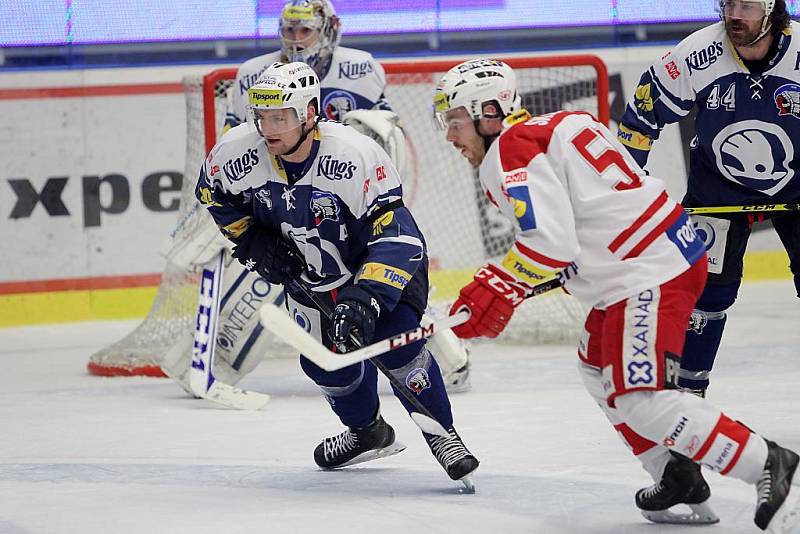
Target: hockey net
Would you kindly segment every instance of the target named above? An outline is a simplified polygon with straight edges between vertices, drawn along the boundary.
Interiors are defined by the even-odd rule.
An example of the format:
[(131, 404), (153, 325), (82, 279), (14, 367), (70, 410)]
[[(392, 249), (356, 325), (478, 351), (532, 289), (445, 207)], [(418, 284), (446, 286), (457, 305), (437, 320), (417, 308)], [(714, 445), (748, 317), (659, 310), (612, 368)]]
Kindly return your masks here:
[[(513, 243), (512, 226), (486, 199), (482, 192), (475, 172), (458, 152), (446, 142), (444, 134), (434, 129), (430, 111), (434, 86), (445, 72), (459, 60), (429, 62), (391, 63), (384, 65), (387, 75), (386, 97), (404, 122), (411, 162), (404, 178), (405, 202), (411, 209), (427, 240), (430, 256), (431, 304), (434, 314), (444, 314), (462, 286), (468, 283), (476, 269), (488, 260), (502, 256)], [(127, 336), (90, 357), (88, 371), (98, 375), (161, 375), (159, 363), (180, 333), (192, 328), (197, 304), (197, 274), (168, 261), (154, 303), (144, 321)], [(524, 106), (534, 115), (563, 109), (588, 111), (608, 125), (608, 78), (605, 66), (599, 58), (589, 55), (504, 58), (515, 70)], [(226, 96), (235, 79), (236, 69), (218, 69), (204, 76), (186, 77), (184, 82), (187, 116), (186, 162), (178, 225), (184, 233), (203, 222), (203, 214), (194, 198), (194, 180), (207, 153), (213, 146), (223, 123)], [(559, 289), (523, 303), (499, 341), (524, 344), (570, 342), (577, 339), (584, 313), (578, 303)], [(290, 352), (276, 349), (276, 356)]]

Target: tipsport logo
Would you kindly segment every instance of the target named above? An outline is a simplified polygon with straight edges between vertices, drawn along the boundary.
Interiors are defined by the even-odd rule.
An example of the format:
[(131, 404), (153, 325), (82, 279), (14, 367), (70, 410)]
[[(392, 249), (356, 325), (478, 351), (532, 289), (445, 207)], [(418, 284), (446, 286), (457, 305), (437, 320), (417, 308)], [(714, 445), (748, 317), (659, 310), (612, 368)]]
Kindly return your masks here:
[(250, 88), (248, 91), (249, 104), (254, 107), (269, 107), (281, 105), (284, 98), (282, 89), (268, 89)]

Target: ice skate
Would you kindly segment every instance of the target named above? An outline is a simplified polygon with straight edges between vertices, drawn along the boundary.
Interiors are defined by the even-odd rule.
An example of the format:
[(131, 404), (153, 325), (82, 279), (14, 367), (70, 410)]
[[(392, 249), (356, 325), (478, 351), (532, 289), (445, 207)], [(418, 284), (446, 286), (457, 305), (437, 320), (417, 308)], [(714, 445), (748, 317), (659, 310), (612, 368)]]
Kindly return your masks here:
[[(636, 504), (645, 518), (655, 523), (684, 524), (714, 524), (720, 520), (707, 504), (711, 490), (701, 474), (700, 466), (687, 458), (673, 453), (673, 456), (667, 465), (660, 481), (650, 487), (641, 489), (637, 492), (635, 498)], [(680, 504), (688, 506), (691, 512), (672, 511), (669, 509)]]
[(401, 443), (396, 441), (394, 429), (379, 416), (369, 427), (361, 429), (349, 428), (340, 434), (324, 439), (316, 448), (314, 452), (314, 458), (317, 465), (324, 469), (334, 469), (394, 455), (402, 451), (407, 447)]
[(757, 484), (757, 503), (754, 521), (759, 528), (774, 534), (800, 534), (800, 491), (797, 487), (798, 480), (793, 480), (798, 464), (798, 455), (792, 451), (781, 447), (773, 442), (766, 441), (768, 446), (768, 455), (762, 475)]
[(471, 476), (478, 467), (479, 462), (464, 445), (462, 440), (453, 427), (448, 430), (449, 437), (434, 435), (422, 432), (434, 456), (452, 480), (461, 481), (467, 493), (475, 493), (475, 486)]

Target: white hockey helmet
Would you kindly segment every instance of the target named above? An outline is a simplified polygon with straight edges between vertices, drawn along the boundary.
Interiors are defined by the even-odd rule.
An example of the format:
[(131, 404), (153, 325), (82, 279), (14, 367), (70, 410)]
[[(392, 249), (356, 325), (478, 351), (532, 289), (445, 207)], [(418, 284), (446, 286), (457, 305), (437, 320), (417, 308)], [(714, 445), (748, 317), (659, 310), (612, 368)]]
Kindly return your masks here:
[[(330, 1), (326, 0), (289, 0), (284, 6), (279, 23), (279, 35), (282, 43), (281, 48), (282, 53), (290, 62), (301, 61), (306, 63), (316, 71), (318, 76), (323, 76), (323, 70), (340, 40), (340, 22)], [(302, 41), (295, 40), (292, 28), (303, 27), (318, 32), (318, 39), (307, 47)]]
[[(503, 118), (520, 109), (521, 99), (517, 91), (514, 71), (504, 62), (491, 59), (476, 59), (464, 62), (450, 69), (443, 77), (435, 89), (434, 98), (434, 116), (440, 128), (446, 129), (445, 115), (449, 110), (464, 107), (474, 121), (483, 118)], [(484, 104), (495, 104), (499, 109), (497, 116), (484, 115)]]
[(372, 110), (358, 109), (346, 113), (342, 119), (343, 123), (352, 126), (361, 133), (375, 140), (386, 151), (402, 178), (407, 176), (408, 157), (405, 137), (399, 117), (396, 113), (386, 110)]
[(256, 110), (286, 109), (294, 109), (298, 123), (288, 125), (290, 129), (306, 122), (308, 118), (308, 106), (313, 103), (319, 115), (320, 89), (319, 79), (313, 69), (305, 63), (301, 62), (285, 63), (275, 62), (266, 69), (248, 90), (248, 100), (252, 116), (258, 130), (262, 132), (261, 123)]

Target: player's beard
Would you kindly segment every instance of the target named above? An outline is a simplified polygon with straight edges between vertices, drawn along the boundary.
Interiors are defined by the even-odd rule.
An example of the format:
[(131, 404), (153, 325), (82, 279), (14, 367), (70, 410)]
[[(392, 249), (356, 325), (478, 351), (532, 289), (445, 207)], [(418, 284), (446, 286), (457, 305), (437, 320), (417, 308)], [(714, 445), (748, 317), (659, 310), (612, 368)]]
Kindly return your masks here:
[(737, 19), (725, 19), (725, 28), (728, 36), (733, 45), (738, 47), (752, 45), (758, 37), (761, 30), (761, 26), (759, 23), (753, 31), (751, 29), (747, 22)]

